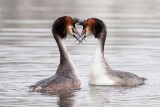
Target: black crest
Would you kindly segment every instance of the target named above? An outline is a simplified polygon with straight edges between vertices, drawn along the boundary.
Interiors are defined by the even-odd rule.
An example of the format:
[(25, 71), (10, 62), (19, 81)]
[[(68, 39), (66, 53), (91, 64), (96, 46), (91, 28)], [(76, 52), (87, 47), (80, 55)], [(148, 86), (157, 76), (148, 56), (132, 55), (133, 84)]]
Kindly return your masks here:
[(99, 38), (101, 35), (102, 37), (101, 33), (104, 33), (103, 36), (106, 36), (107, 33), (105, 24), (104, 23), (102, 20), (96, 18), (92, 18), (95, 20), (95, 23), (93, 27), (93, 33), (95, 37), (95, 38)]
[(53, 23), (52, 30), (53, 35), (54, 37), (56, 33), (57, 34), (62, 38), (66, 38), (67, 34), (66, 21), (66, 16), (64, 16), (59, 18)]

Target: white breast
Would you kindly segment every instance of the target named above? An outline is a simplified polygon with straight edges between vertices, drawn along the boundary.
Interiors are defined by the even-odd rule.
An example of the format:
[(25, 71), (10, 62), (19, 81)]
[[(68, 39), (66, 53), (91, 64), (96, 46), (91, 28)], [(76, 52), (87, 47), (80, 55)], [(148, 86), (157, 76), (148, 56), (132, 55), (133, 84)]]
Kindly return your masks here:
[(105, 62), (105, 58), (104, 60), (103, 54), (101, 50), (101, 46), (100, 41), (98, 41), (97, 48), (94, 56), (92, 61), (89, 77), (89, 84), (96, 85), (114, 85), (114, 81), (108, 76), (107, 75), (107, 71), (105, 70), (108, 70), (104, 67), (106, 67)]
[(108, 71), (104, 71), (107, 69), (104, 69), (103, 64), (100, 66), (98, 65), (101, 63), (96, 63), (98, 64), (94, 63), (91, 67), (90, 73), (89, 76), (89, 84), (96, 85), (114, 85), (114, 82), (109, 76), (108, 77), (106, 72)]

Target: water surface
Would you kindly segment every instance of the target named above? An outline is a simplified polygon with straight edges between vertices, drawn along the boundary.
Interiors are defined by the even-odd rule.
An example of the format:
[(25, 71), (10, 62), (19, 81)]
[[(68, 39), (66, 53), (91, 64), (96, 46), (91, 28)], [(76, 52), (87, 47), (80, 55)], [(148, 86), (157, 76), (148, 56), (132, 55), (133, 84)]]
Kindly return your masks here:
[[(160, 107), (160, 74), (159, 70), (160, 54), (160, 0), (134, 0), (130, 1), (126, 0), (76, 0), (24, 0), (0, 0), (0, 76), (0, 107), (27, 107), (31, 106), (36, 107), (41, 107), (45, 106), (50, 107), (107, 107), (140, 107), (145, 106)], [(105, 51), (105, 57), (111, 68), (131, 72), (148, 79), (145, 85), (137, 87), (124, 87), (90, 86), (88, 84), (88, 76), (90, 63), (96, 47), (96, 40), (93, 36), (88, 38), (86, 43), (79, 45), (74, 44), (75, 38), (67, 38), (65, 41), (66, 45), (71, 57), (75, 63), (78, 72), (83, 82), (83, 89), (58, 95), (49, 95), (32, 92), (29, 92), (28, 87), (39, 80), (52, 76), (55, 72), (59, 63), (59, 52), (56, 43), (52, 37), (51, 28), (52, 24), (57, 17), (67, 15), (81, 18), (96, 17), (101, 19), (107, 24), (108, 36), (106, 40)], [(80, 32), (82, 28), (81, 26), (77, 26), (78, 31)]]

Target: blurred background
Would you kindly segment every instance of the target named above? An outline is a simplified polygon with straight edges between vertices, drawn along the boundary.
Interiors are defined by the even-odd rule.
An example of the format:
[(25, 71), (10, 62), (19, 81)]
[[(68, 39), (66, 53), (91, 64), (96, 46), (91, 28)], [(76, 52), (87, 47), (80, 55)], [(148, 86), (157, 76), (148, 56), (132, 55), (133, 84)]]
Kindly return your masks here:
[[(0, 0), (0, 107), (27, 107), (31, 106), (36, 107), (46, 106), (51, 107), (115, 107), (129, 107), (134, 106), (141, 107), (145, 106), (159, 107), (160, 93), (159, 86), (160, 88), (160, 65), (160, 7), (160, 0), (79, 0)], [(88, 83), (88, 74), (91, 61), (96, 45), (96, 40), (93, 36), (85, 39), (88, 41), (83, 44), (77, 45), (74, 38), (67, 38), (65, 41), (68, 51), (77, 68), (77, 70), (83, 82), (83, 89), (59, 95), (47, 95), (33, 92), (29, 92), (28, 86), (29, 86), (42, 79), (52, 76), (55, 72), (59, 63), (59, 53), (57, 45), (52, 36), (51, 29), (52, 24), (57, 18), (65, 15), (85, 19), (91, 17), (96, 17), (102, 19), (106, 25), (108, 33), (105, 48), (105, 57), (111, 68), (131, 72), (148, 79), (145, 85), (137, 87), (111, 87), (89, 86)], [(77, 30), (81, 33), (82, 27), (77, 25)]]

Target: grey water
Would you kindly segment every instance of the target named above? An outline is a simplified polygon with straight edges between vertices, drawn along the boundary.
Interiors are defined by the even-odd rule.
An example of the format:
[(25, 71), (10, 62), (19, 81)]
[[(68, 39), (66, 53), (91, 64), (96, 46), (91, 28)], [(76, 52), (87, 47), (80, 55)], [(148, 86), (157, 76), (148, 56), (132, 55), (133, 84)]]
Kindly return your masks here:
[[(57, 107), (136, 107), (160, 107), (160, 29), (160, 0), (82, 0), (0, 0), (0, 107)], [(30, 92), (28, 86), (29, 86), (42, 79), (52, 76), (55, 72), (59, 63), (59, 52), (55, 41), (52, 36), (51, 27), (54, 21), (59, 17), (66, 15), (73, 17), (78, 17), (84, 19), (91, 17), (96, 17), (102, 19), (107, 26), (108, 33), (105, 46), (105, 57), (108, 63), (111, 67), (113, 69), (121, 70), (134, 73), (140, 76), (147, 78), (146, 84), (138, 87), (124, 87), (92, 86), (88, 85), (88, 81), (89, 69), (93, 54), (96, 47), (96, 40), (93, 36), (86, 38), (87, 42), (77, 45), (74, 38), (70, 38), (64, 39), (69, 53), (77, 68), (78, 73), (83, 83), (82, 89), (56, 95), (52, 95)], [(81, 32), (82, 27), (77, 25), (78, 32)]]

